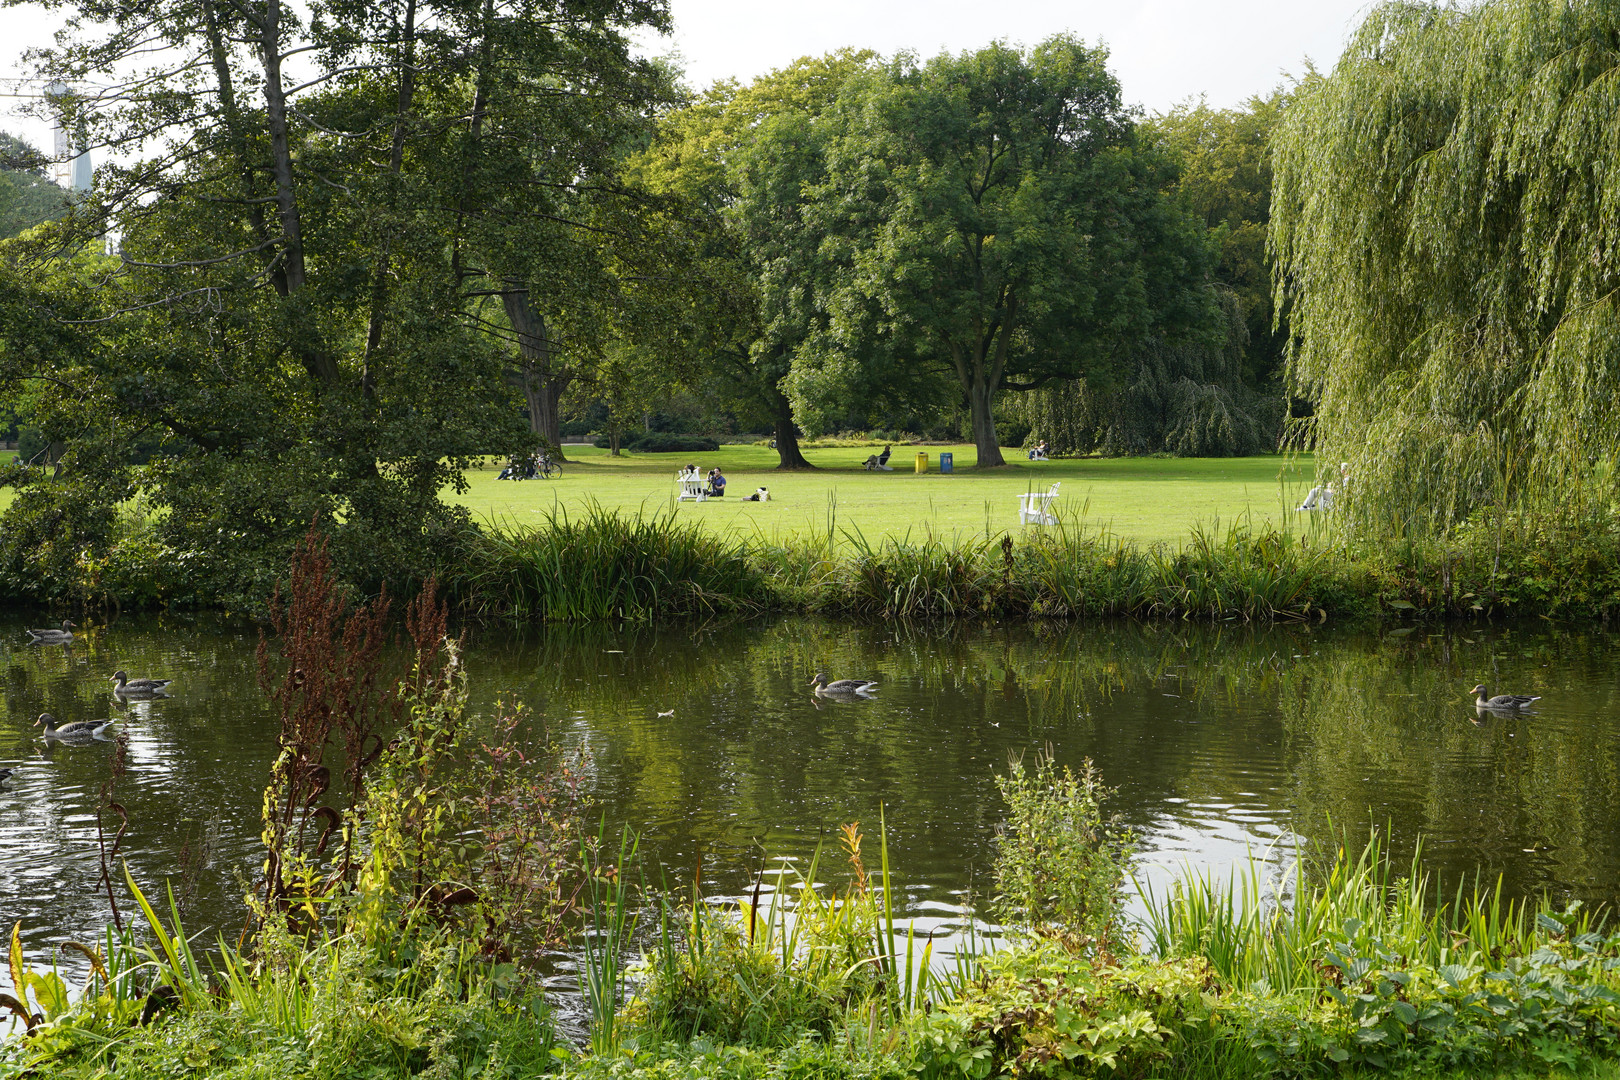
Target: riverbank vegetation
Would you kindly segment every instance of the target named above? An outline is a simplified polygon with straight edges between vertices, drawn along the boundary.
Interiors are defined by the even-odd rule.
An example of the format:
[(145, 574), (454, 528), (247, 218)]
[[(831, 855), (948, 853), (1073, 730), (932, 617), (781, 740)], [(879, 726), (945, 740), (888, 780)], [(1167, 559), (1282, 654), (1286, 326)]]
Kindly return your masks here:
[(713, 535), (697, 523), (673, 514), (632, 520), (597, 509), (575, 517), (558, 516), (543, 527), (489, 536), (474, 532), (447, 574), (447, 587), (469, 611), (485, 616), (570, 620), (592, 613), (635, 620), (785, 609), (864, 618), (1068, 618), (1102, 616), (1319, 620), (1381, 616), (1455, 618), (1532, 615), (1607, 619), (1620, 610), (1620, 534), (1584, 519), (1484, 522), (1450, 540), (1364, 546), (1253, 528), (1241, 520), (1213, 533), (1198, 531), (1180, 548), (1134, 544), (1100, 530), (1062, 524), (1023, 537), (947, 538), (927, 534), (873, 539), (851, 530), (786, 542)]
[[(585, 839), (578, 861), (548, 867), (584, 903), (579, 982), (587, 1025), (570, 1030), (539, 988), (532, 957), (504, 955), (439, 887), (405, 900), (422, 843), (373, 842), (351, 887), (321, 891), (320, 913), (285, 904), (244, 944), (194, 947), (171, 900), (162, 915), (127, 876), (140, 923), (80, 952), (92, 962), (76, 1001), (55, 971), (29, 969), (12, 946), (12, 994), (0, 999), (28, 1028), (0, 1048), (0, 1075), (13, 1076), (398, 1077), (762, 1078), (775, 1076), (963, 1078), (1108, 1076), (1273, 1077), (1384, 1074), (1544, 1075), (1549, 1068), (1610, 1077), (1620, 1029), (1620, 942), (1600, 912), (1504, 900), (1499, 889), (1465, 882), (1449, 890), (1429, 881), (1419, 859), (1398, 874), (1375, 835), (1364, 845), (1302, 851), (1290, 871), (1253, 860), (1226, 882), (1186, 871), (1164, 895), (1144, 894), (1141, 920), (1126, 916), (1133, 841), (1106, 812), (1109, 791), (1089, 768), (1076, 775), (1043, 757), (1011, 763), (999, 783), (1009, 808), (995, 860), (993, 905), (1003, 928), (940, 940), (914, 931), (897, 908), (885, 830), (844, 826), (833, 848), (730, 903), (653, 886), (633, 840)], [(576, 812), (565, 830), (576, 841), (589, 834)]]
[[(448, 530), (427, 565), (463, 616), (522, 621), (651, 620), (784, 611), (887, 620), (1127, 617), (1266, 620), (1469, 619), (1527, 616), (1608, 621), (1620, 612), (1620, 530), (1605, 515), (1574, 511), (1562, 515), (1482, 513), (1443, 539), (1359, 540), (1324, 528), (1298, 535), (1246, 519), (1194, 530), (1181, 545), (1137, 543), (1058, 510), (1058, 524), (1013, 533), (994, 530), (942, 534), (925, 527), (877, 537), (840, 523), (831, 509), (820, 531), (777, 537), (715, 530), (701, 516), (679, 510), (623, 513), (587, 503), (580, 511), (537, 511), (540, 523)], [(267, 609), (257, 594), (214, 593), (190, 575), (190, 564), (136, 515), (121, 517), (115, 542), (97, 559), (57, 559), (62, 550), (41, 550), (2, 569), (0, 582), (14, 600), (91, 608), (220, 605), (259, 614)], [(335, 569), (345, 591), (364, 595), (352, 578)]]
[[(1376, 834), (1368, 844), (1285, 845), (1224, 881), (1188, 869), (1161, 891), (1134, 889), (1135, 839), (1109, 809), (1111, 792), (1089, 764), (1072, 773), (1044, 755), (1010, 761), (996, 781), (1004, 805), (983, 915), (947, 939), (908, 923), (881, 811), (874, 828), (851, 823), (807, 859), (759, 874), (746, 895), (715, 902), (642, 859), (634, 833), (595, 825), (580, 782), (590, 762), (516, 750), (517, 715), (474, 716), (468, 709), (459, 643), (445, 634), (447, 610), (430, 588), (408, 605), (402, 648), (387, 647), (385, 605), (349, 608), (317, 536), (302, 546), (259, 663), (261, 685), (277, 712), (277, 748), (263, 798), (263, 859), (238, 936), (188, 934), (177, 904), (158, 881), (139, 882), (116, 863), (118, 834), (103, 848), (113, 923), (100, 941), (61, 946), (60, 967), (27, 964), (11, 928), (5, 997), (14, 1035), (0, 1050), (0, 1076), (401, 1077), (841, 1077), (1308, 1076), (1376, 1069), (1402, 1076), (1448, 1069), (1534, 1075), (1554, 1066), (1611, 1076), (1620, 1028), (1620, 941), (1604, 914), (1572, 903), (1509, 900), (1490, 882), (1432, 883), (1417, 851), (1409, 868), (1396, 868)], [(578, 1008), (561, 1010), (543, 980), (559, 961), (577, 974)], [(123, 816), (116, 770), (101, 794), (110, 820)], [(1093, 672), (1048, 665), (1054, 676), (1093, 682)], [(1224, 681), (1218, 660), (1186, 677)]]

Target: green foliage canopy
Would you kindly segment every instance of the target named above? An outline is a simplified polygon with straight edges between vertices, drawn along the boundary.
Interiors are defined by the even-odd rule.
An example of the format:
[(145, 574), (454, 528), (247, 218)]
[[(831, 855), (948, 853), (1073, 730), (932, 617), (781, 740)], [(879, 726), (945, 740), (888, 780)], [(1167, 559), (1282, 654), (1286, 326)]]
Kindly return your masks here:
[(42, 166), (44, 158), (26, 142), (0, 131), (0, 239), (13, 236), (40, 223), (60, 217), (67, 207), (67, 194), (46, 176)]
[(1270, 264), (1266, 251), (1272, 180), (1270, 140), (1286, 108), (1289, 95), (1280, 89), (1265, 97), (1255, 96), (1238, 108), (1216, 110), (1201, 101), (1181, 105), (1144, 123), (1144, 138), (1173, 156), (1178, 174), (1171, 190), (1183, 207), (1213, 232), (1219, 249), (1212, 276), (1235, 294), (1247, 335), (1244, 364), (1246, 378), (1255, 387), (1280, 375), (1285, 337), (1274, 325)]
[[(15, 504), (0, 556), (17, 590), (38, 596), (28, 562), (41, 544), (96, 558), (115, 540), (110, 529), (66, 536), (59, 525), (93, 486), (102, 518), (137, 491), (160, 511), (152, 520), (200, 597), (262, 599), (312, 518), (333, 532), (333, 556), (345, 578), (368, 587), (421, 575), (466, 516), (438, 499), (473, 456), (529, 443), (505, 377), (513, 354), (552, 353), (544, 314), (576, 311), (572, 328), (591, 325), (586, 297), (613, 295), (599, 246), (580, 240), (599, 231), (596, 207), (612, 197), (612, 167), (664, 85), (654, 66), (629, 57), (630, 28), (665, 25), (666, 11), (654, 0), (386, 0), (382, 3), (322, 0), (295, 11), (279, 0), (220, 5), (208, 0), (105, 8), (51, 0), (46, 5), (95, 25), (38, 57), (42, 75), (69, 83), (116, 81), (116, 89), (66, 99), (67, 121), (91, 148), (118, 147), (90, 193), (57, 225), (9, 242), (4, 271), (29, 287), (0, 290), (0, 385), (38, 398), (42, 433), (67, 447), (60, 478), (20, 469), (7, 478), (39, 493)], [(158, 433), (167, 453), (143, 472), (130, 469), (131, 445)], [(110, 230), (120, 239), (116, 264), (89, 268), (79, 258)], [(294, 78), (282, 66), (295, 54), (312, 69)], [(146, 54), (153, 39), (167, 48), (159, 64)]]
[(1281, 368), (1285, 333), (1274, 318), (1269, 261), (1266, 250), (1271, 180), (1269, 141), (1287, 99), (1280, 91), (1233, 109), (1216, 110), (1201, 101), (1184, 104), (1140, 124), (1141, 139), (1175, 164), (1168, 192), (1186, 214), (1201, 225), (1216, 254), (1211, 270), (1221, 310), (1220, 331), (1194, 337), (1155, 334), (1132, 348), (1115, 368), (1091, 372), (1086, 381), (1060, 381), (1022, 397), (1017, 409), (1054, 453), (1140, 454), (1165, 452), (1186, 456), (1245, 455), (1268, 452), (1277, 447), (1282, 415)]
[(1543, 515), (1557, 508), (1603, 507), (1611, 497), (1620, 442), (1620, 133), (1620, 4), (1609, 1), (1490, 0), (1466, 7), (1406, 2), (1381, 5), (1366, 18), (1331, 76), (1305, 83), (1282, 121), (1275, 142), (1272, 235), (1278, 296), (1292, 306), (1290, 384), (1318, 404), (1309, 432), (1320, 455), (1350, 462), (1349, 497), (1338, 504), (1359, 528), (1382, 534), (1443, 532), (1486, 505)]
[(682, 349), (701, 355), (712, 374), (710, 390), (774, 427), (782, 468), (810, 468), (798, 449), (794, 405), (784, 385), (802, 348), (825, 321), (815, 299), (820, 238), (806, 217), (806, 192), (824, 178), (823, 115), (850, 77), (874, 64), (871, 52), (847, 50), (817, 58), (804, 58), (742, 86), (734, 81), (719, 82), (692, 104), (663, 118), (656, 141), (631, 166), (640, 184), (675, 207), (672, 224), (691, 236), (691, 276), (671, 290), (670, 300), (690, 313), (676, 339)]
[(813, 195), (829, 330), (835, 349), (871, 364), (885, 355), (892, 366), (921, 365), (950, 376), (969, 410), (980, 465), (1002, 464), (992, 413), (997, 392), (1083, 376), (1115, 366), (1129, 346), (1157, 333), (1182, 334), (1219, 324), (1207, 278), (1209, 250), (1202, 230), (1161, 192), (1169, 177), (1166, 160), (1140, 145), (1103, 51), (1059, 35), (1026, 52), (1001, 44), (920, 64), (907, 55), (847, 83), (830, 115), (826, 178)]

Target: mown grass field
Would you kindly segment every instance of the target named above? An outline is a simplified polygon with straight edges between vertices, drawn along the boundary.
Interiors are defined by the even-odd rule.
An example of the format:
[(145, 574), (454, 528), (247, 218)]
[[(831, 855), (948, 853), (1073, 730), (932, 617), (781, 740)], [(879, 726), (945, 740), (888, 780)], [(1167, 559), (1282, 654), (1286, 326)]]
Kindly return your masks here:
[[(779, 539), (828, 529), (828, 523), (875, 538), (885, 535), (982, 535), (1018, 530), (1018, 495), (1062, 482), (1055, 508), (1067, 522), (1083, 522), (1136, 542), (1181, 542), (1196, 527), (1221, 527), (1245, 515), (1256, 528), (1270, 523), (1289, 530), (1309, 528), (1311, 515), (1294, 512), (1315, 475), (1310, 455), (1226, 459), (1096, 458), (1028, 462), (1020, 451), (1007, 449), (1008, 468), (978, 471), (972, 446), (895, 447), (891, 473), (867, 472), (860, 466), (874, 447), (809, 448), (806, 452), (816, 471), (778, 473), (776, 451), (748, 444), (700, 454), (628, 454), (615, 459), (604, 449), (572, 445), (560, 480), (498, 481), (499, 463), (468, 472), (469, 491), (446, 497), (467, 505), (478, 519), (520, 526), (538, 524), (554, 513), (576, 513), (594, 501), (607, 509), (663, 511), (675, 504), (677, 469), (690, 461), (706, 472), (718, 465), (730, 481), (725, 499), (681, 503), (676, 512), (724, 532), (737, 531)], [(940, 451), (953, 452), (957, 472), (942, 475), (937, 467)], [(770, 489), (770, 503), (742, 502), (759, 485)], [(918, 475), (913, 465), (918, 450), (928, 453), (929, 472)]]

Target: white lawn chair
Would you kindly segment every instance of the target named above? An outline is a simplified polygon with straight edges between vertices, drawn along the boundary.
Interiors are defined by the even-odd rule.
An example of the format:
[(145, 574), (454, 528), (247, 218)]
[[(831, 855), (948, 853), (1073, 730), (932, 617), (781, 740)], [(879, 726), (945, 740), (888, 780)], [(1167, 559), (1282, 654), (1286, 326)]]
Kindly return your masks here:
[(1058, 497), (1060, 482), (1054, 482), (1046, 492), (1030, 492), (1019, 496), (1019, 516), (1021, 525), (1033, 524), (1048, 525), (1057, 525), (1057, 519), (1050, 509), (1051, 502)]
[(679, 475), (677, 479), (680, 490), (676, 501), (681, 501), (690, 499), (699, 502), (707, 501), (707, 481), (700, 475)]

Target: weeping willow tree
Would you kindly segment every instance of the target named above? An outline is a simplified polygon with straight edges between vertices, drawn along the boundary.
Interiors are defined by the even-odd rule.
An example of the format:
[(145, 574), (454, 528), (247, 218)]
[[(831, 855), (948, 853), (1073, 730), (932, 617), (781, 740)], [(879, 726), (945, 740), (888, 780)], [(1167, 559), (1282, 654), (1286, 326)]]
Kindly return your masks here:
[(1229, 290), (1219, 295), (1225, 333), (1206, 340), (1170, 340), (1160, 334), (1135, 349), (1123, 385), (1080, 380), (1061, 383), (1026, 395), (1021, 417), (1030, 423), (1032, 439), (1045, 439), (1054, 454), (1099, 452), (1112, 455), (1166, 453), (1182, 456), (1241, 456), (1276, 450), (1284, 410), (1281, 394), (1256, 391), (1245, 382), (1245, 351), (1250, 339), (1241, 304)]
[(1620, 432), (1620, 20), (1620, 0), (1490, 0), (1467, 7), (1391, 2), (1371, 12), (1331, 75), (1304, 86), (1275, 136), (1271, 241), (1278, 301), (1291, 305), (1290, 389), (1317, 404), (1306, 435), (1321, 459), (1351, 463), (1343, 509), (1357, 528), (1373, 535), (1438, 535), (1469, 519), (1612, 510)]

